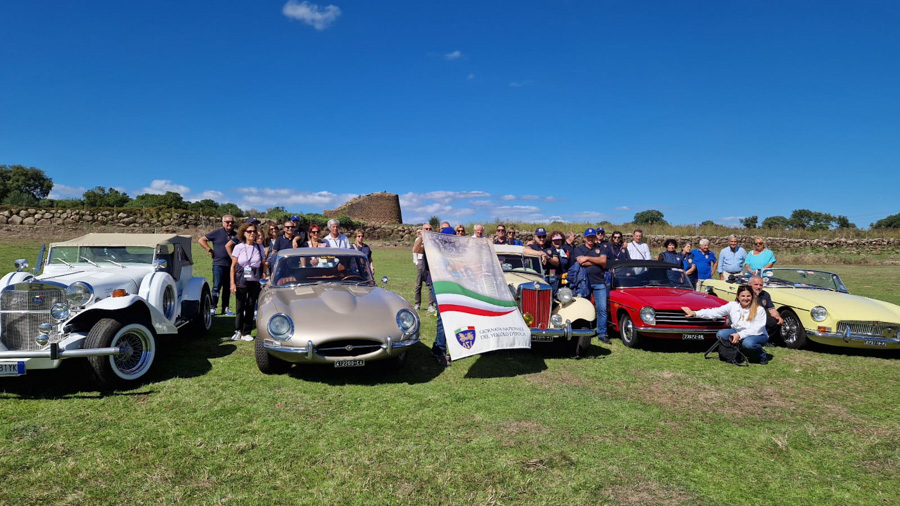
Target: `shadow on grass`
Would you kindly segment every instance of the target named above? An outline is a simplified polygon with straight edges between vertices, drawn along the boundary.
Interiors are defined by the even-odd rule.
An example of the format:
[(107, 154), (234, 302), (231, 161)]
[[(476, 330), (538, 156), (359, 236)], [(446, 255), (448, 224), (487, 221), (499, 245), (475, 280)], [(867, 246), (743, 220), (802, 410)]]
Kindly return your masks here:
[(113, 396), (140, 396), (154, 394), (155, 390), (134, 392), (146, 386), (176, 378), (199, 377), (209, 372), (212, 367), (210, 360), (229, 355), (237, 349), (232, 343), (223, 344), (223, 335), (233, 334), (233, 318), (215, 318), (212, 328), (201, 337), (184, 334), (156, 336), (157, 353), (148, 375), (133, 383), (111, 387), (100, 387), (91, 380), (91, 373), (86, 359), (76, 358), (63, 360), (59, 368), (48, 370), (34, 370), (21, 377), (5, 378), (0, 382), (0, 398), (42, 399), (89, 398), (101, 398)]
[(390, 359), (367, 363), (364, 367), (350, 368), (336, 368), (332, 365), (322, 364), (299, 364), (292, 367), (289, 373), (291, 377), (301, 380), (324, 383), (331, 385), (372, 385), (405, 383), (410, 384), (426, 383), (440, 375), (443, 370), (432, 357), (430, 350), (426, 345), (420, 342), (407, 351), (405, 363), (402, 367), (397, 367), (396, 362)]
[[(510, 377), (537, 373), (547, 369), (546, 360), (580, 360), (575, 355), (575, 342), (562, 342), (558, 340), (552, 343), (533, 343), (531, 349), (511, 350), (500, 350), (480, 355), (466, 373), (465, 378), (487, 378)], [(582, 359), (602, 358), (610, 354), (610, 350), (602, 346), (593, 345), (583, 354)]]

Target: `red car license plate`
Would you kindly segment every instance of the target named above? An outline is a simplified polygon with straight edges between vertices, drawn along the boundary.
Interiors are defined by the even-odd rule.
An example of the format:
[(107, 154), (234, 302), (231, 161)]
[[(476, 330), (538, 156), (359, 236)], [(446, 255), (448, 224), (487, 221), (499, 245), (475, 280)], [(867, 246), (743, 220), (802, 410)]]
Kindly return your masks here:
[(705, 338), (704, 335), (700, 334), (683, 334), (683, 340), (702, 340)]
[(336, 368), (353, 367), (363, 367), (365, 364), (365, 360), (339, 360), (334, 363)]

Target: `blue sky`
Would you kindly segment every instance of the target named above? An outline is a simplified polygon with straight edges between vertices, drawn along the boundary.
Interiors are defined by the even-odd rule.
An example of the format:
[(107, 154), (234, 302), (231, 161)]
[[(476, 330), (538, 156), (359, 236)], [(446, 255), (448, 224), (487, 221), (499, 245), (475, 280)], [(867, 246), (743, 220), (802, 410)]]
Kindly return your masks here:
[(5, 1), (1, 4), (0, 163), (40, 167), (55, 181), (54, 198), (77, 196), (94, 186), (115, 187), (131, 194), (176, 190), (191, 200), (207, 198), (263, 210), (274, 205), (308, 213), (333, 208), (356, 195), (384, 191), (400, 194), (405, 222), (418, 222), (431, 216), (466, 223), (498, 219), (524, 221), (628, 222), (641, 209), (660, 209), (671, 223), (686, 224), (708, 220), (735, 226), (738, 217), (786, 215), (798, 207), (845, 215), (861, 227), (900, 210), (896, 196), (900, 175), (900, 1), (770, 1), (719, 2), (529, 0), (480, 2), (345, 1), (323, 2), (268, 1)]

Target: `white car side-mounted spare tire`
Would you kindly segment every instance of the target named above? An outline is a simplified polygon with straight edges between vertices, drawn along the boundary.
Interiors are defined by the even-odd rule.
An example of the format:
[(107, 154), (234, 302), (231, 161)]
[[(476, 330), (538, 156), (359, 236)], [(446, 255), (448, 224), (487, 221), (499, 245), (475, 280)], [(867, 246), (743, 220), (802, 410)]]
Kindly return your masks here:
[(153, 272), (145, 276), (141, 283), (139, 290), (138, 295), (144, 299), (151, 305), (163, 313), (168, 321), (174, 324), (179, 315), (180, 309), (180, 305), (178, 301), (177, 290), (175, 283), (171, 275), (164, 272)]

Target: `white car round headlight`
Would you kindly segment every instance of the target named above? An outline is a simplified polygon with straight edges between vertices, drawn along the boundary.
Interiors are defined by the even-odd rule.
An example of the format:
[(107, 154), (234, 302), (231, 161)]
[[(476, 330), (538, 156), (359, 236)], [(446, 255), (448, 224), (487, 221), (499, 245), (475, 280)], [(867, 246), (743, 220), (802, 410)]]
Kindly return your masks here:
[(67, 300), (70, 306), (82, 307), (88, 304), (94, 297), (94, 291), (91, 285), (81, 281), (77, 281), (68, 286), (66, 293)]
[(416, 333), (419, 328), (419, 319), (417, 313), (405, 308), (398, 311), (396, 318), (397, 325), (405, 335), (410, 335)]
[(267, 325), (269, 336), (276, 340), (281, 341), (289, 339), (293, 333), (294, 329), (292, 320), (287, 315), (279, 313), (271, 317)]
[(825, 320), (828, 316), (827, 309), (822, 306), (815, 306), (810, 312), (811, 316), (815, 321), (820, 322)]
[(558, 314), (555, 314), (551, 316), (550, 321), (553, 327), (557, 328), (561, 328), (565, 326), (562, 316)]
[(565, 305), (569, 303), (574, 299), (574, 295), (571, 289), (566, 287), (563, 287), (558, 290), (557, 294), (557, 298), (561, 304)]
[(67, 319), (70, 313), (70, 308), (66, 304), (60, 303), (56, 303), (51, 306), (50, 313), (52, 318), (57, 321), (61, 321)]
[(642, 320), (647, 324), (651, 325), (655, 325), (655, 310), (650, 307), (643, 307), (640, 311), (640, 316)]

